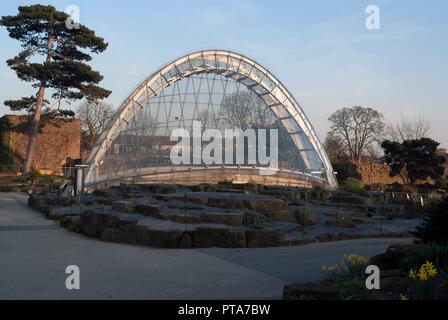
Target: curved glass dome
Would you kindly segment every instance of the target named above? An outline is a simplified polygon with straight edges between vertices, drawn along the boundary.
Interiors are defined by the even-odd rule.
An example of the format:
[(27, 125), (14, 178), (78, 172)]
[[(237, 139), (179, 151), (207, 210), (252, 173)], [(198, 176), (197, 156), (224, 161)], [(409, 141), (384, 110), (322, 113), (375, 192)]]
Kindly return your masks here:
[[(317, 184), (333, 188), (337, 185), (327, 156), (312, 127), (300, 107), (282, 84), (265, 69), (252, 60), (232, 52), (211, 50), (194, 53), (176, 60), (157, 71), (140, 84), (122, 104), (99, 139), (88, 160), (89, 166), (86, 177), (86, 186), (93, 186), (108, 183), (128, 181), (135, 183), (214, 183), (223, 181), (310, 186)], [(177, 154), (185, 161), (173, 161), (173, 154)], [(175, 136), (175, 132), (182, 132), (183, 136)]]

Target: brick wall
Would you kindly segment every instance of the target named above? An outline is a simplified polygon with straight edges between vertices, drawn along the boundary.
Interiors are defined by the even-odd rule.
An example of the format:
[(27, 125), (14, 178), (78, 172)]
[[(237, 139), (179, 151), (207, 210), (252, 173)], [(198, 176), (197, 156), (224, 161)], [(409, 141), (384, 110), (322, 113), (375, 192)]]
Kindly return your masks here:
[[(356, 171), (360, 176), (361, 180), (367, 185), (378, 184), (382, 184), (384, 185), (396, 183), (403, 184), (403, 180), (398, 176), (391, 178), (389, 175), (390, 170), (389, 166), (385, 164), (373, 163), (363, 163), (356, 166)], [(448, 176), (448, 161), (444, 164), (445, 170), (445, 175)], [(432, 184), (436, 182), (432, 179), (428, 179), (427, 182)], [(442, 155), (448, 159), (445, 151)]]
[[(66, 158), (79, 159), (81, 156), (80, 151), (81, 135), (81, 123), (79, 119), (59, 118), (49, 118), (43, 117), (41, 123), (41, 128), (37, 138), (37, 142), (33, 160), (33, 166), (34, 170), (40, 169), (47, 170), (58, 174), (62, 172), (61, 166), (66, 163)], [(29, 116), (18, 116), (6, 115), (0, 119), (2, 123), (0, 135), (7, 138), (1, 140), (3, 150), (9, 150), (11, 164), (22, 166), (26, 155), (29, 138), (30, 120)]]
[(356, 169), (360, 176), (362, 181), (367, 185), (378, 184), (386, 184), (384, 185), (396, 183), (403, 184), (403, 180), (398, 176), (392, 178), (389, 176), (390, 170), (389, 166), (385, 164), (373, 163), (363, 164), (357, 165)]

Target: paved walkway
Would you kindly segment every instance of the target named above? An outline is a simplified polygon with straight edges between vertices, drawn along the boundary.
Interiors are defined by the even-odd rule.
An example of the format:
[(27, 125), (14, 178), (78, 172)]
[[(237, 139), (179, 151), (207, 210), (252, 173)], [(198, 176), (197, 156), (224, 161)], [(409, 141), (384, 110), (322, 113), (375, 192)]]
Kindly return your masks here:
[[(69, 232), (46, 219), (38, 212), (26, 207), (26, 195), (17, 193), (0, 193), (0, 299), (203, 299), (276, 299), (281, 298), (283, 286), (288, 283), (320, 280), (324, 275), (320, 265), (334, 263), (346, 253), (356, 253), (367, 257), (382, 252), (392, 243), (407, 243), (409, 239), (375, 239), (320, 243), (294, 247), (246, 249), (223, 249), (219, 248), (182, 250), (176, 249), (159, 249), (120, 244), (106, 243)], [(81, 290), (70, 291), (65, 288), (65, 267), (73, 264), (79, 266), (81, 273)]]

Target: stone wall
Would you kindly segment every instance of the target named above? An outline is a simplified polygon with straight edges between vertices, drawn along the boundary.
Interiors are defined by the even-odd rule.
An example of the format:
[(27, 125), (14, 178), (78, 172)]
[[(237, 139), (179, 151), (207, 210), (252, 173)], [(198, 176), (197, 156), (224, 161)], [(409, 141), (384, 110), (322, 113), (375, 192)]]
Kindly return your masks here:
[[(32, 166), (34, 170), (43, 170), (58, 174), (62, 173), (61, 165), (65, 164), (67, 158), (78, 159), (81, 157), (80, 151), (81, 135), (81, 123), (79, 119), (61, 118), (49, 118), (43, 117), (41, 123), (40, 131), (37, 138), (37, 142)], [(12, 164), (20, 168), (23, 164), (26, 155), (29, 138), (30, 122), (30, 117), (26, 116), (22, 116), (6, 115), (0, 119), (2, 126), (0, 126), (1, 146), (5, 155), (1, 160), (11, 162), (1, 164)]]
[[(392, 184), (396, 183), (403, 184), (402, 178), (398, 176), (392, 177), (389, 176), (390, 170), (389, 166), (385, 164), (370, 162), (365, 162), (357, 165), (355, 169), (361, 180), (367, 185), (378, 184), (385, 185)], [(445, 169), (444, 174), (448, 177), (448, 156), (445, 149), (438, 150), (438, 154), (446, 159), (446, 161), (444, 165)], [(431, 184), (436, 182), (432, 179), (427, 179), (427, 182)]]
[(367, 185), (378, 184), (382, 184), (384, 185), (396, 183), (403, 184), (403, 180), (398, 176), (392, 178), (389, 176), (390, 170), (389, 166), (385, 164), (373, 163), (369, 163), (367, 164), (363, 164), (357, 165), (356, 170), (359, 174), (361, 176), (361, 180)]

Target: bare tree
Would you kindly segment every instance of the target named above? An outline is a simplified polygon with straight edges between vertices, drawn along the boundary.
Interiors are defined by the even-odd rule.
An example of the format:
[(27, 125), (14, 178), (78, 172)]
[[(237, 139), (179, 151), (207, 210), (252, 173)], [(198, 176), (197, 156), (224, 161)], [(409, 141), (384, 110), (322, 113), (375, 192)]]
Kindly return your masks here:
[(431, 127), (431, 123), (428, 119), (421, 115), (411, 118), (412, 117), (407, 117), (402, 114), (401, 116), (401, 120), (394, 123), (388, 123), (386, 130), (389, 140), (396, 142), (401, 143), (407, 140), (417, 140), (428, 137), (430, 133)]
[(276, 120), (275, 115), (257, 95), (249, 91), (226, 95), (223, 100), (221, 108), (221, 119), (222, 123), (245, 130), (249, 128), (268, 128), (273, 126)]
[(99, 135), (105, 127), (113, 114), (113, 107), (109, 104), (102, 102), (97, 101), (93, 102), (86, 101), (80, 105), (77, 111), (78, 116), (81, 121), (82, 125), (82, 129), (85, 135), (86, 139), (86, 143), (89, 149), (92, 149), (95, 140)]
[(343, 108), (337, 111), (330, 116), (329, 121), (332, 123), (330, 133), (332, 136), (340, 138), (347, 150), (351, 162), (355, 163), (359, 163), (363, 154), (367, 151), (372, 149), (381, 139), (385, 126), (383, 115), (374, 109), (359, 106), (355, 106), (350, 108)]
[(324, 147), (328, 156), (332, 163), (344, 162), (347, 161), (348, 156), (347, 153), (347, 149), (341, 137), (333, 135), (331, 132), (327, 134), (324, 144)]

